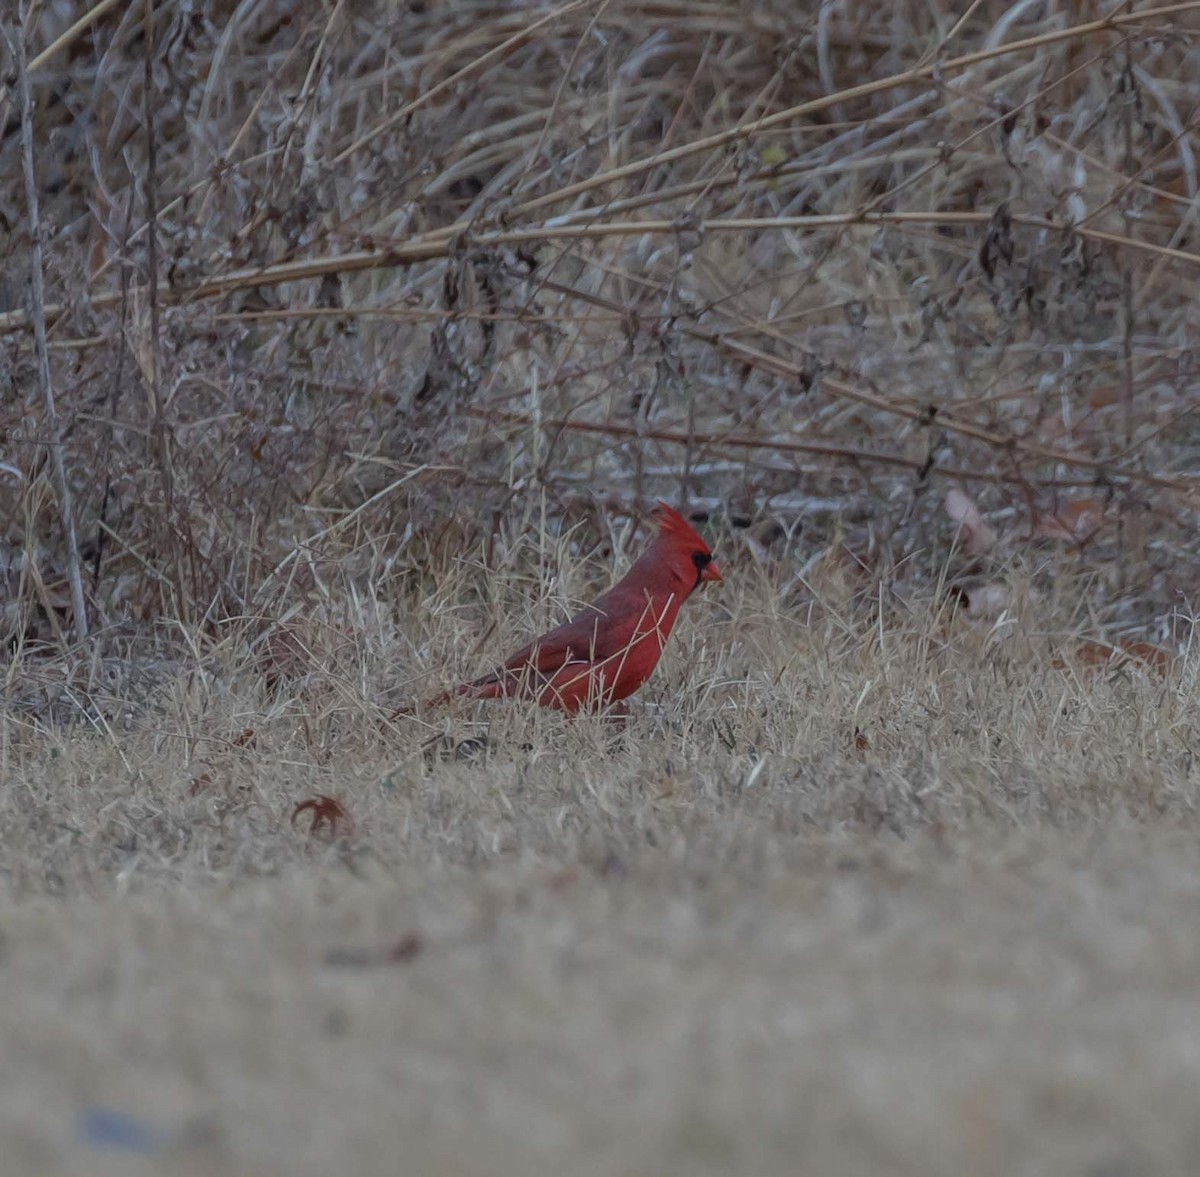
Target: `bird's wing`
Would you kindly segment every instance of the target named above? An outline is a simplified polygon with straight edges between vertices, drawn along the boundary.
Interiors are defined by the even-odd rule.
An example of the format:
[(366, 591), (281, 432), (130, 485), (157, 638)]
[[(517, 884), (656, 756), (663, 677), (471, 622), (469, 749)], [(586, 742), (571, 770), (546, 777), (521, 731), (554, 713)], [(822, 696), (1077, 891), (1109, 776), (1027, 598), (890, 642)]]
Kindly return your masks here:
[(568, 663), (601, 661), (617, 651), (628, 637), (624, 632), (632, 627), (618, 618), (612, 618), (596, 605), (589, 605), (576, 616), (537, 639), (507, 659), (504, 668), (509, 671), (519, 671), (528, 668), (540, 675), (552, 675)]
[(596, 664), (621, 657), (635, 642), (636, 637), (644, 635), (654, 623), (647, 593), (622, 582), (607, 591), (569, 620), (526, 645), (508, 658), (500, 669), (464, 685), (462, 693), (488, 692), (508, 694), (528, 676), (545, 682), (568, 664)]

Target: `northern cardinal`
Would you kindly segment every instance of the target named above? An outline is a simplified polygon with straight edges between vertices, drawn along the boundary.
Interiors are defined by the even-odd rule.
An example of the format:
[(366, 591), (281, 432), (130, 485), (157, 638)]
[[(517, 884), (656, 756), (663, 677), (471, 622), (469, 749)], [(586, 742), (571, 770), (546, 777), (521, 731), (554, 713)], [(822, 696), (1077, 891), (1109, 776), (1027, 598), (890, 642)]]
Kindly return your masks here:
[[(488, 699), (505, 697), (535, 700), (540, 706), (558, 708), (572, 715), (583, 708), (602, 708), (626, 698), (645, 683), (656, 667), (684, 600), (704, 582), (723, 579), (708, 547), (680, 513), (660, 501), (656, 513), (658, 533), (623, 579), (568, 621), (514, 653), (499, 670), (430, 699), (426, 706), (441, 705), (455, 698)], [(411, 713), (412, 708), (401, 708), (394, 715)]]

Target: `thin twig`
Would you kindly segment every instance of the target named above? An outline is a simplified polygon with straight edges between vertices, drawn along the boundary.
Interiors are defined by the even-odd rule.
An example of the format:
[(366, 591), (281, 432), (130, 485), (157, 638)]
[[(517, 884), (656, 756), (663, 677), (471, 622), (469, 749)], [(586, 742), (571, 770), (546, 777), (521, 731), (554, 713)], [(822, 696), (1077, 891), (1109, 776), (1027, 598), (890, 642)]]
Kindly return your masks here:
[[(840, 444), (747, 434), (691, 432), (685, 427), (674, 429), (655, 427), (649, 428), (612, 422), (598, 422), (565, 418), (542, 418), (538, 423), (542, 429), (592, 434), (617, 438), (658, 441), (681, 446), (698, 446), (751, 451), (770, 450), (782, 453), (803, 453), (840, 459), (854, 465), (861, 463), (885, 465), (918, 472), (925, 476), (937, 475), (957, 480), (1036, 487), (1095, 489), (1096, 479), (1035, 479), (1023, 474), (951, 467), (890, 453)], [(466, 408), (462, 414), (496, 425), (506, 425), (518, 429), (529, 429), (534, 423), (529, 415), (483, 408)], [(1175, 489), (1192, 489), (1193, 482), (1156, 479), (1156, 483)], [(1111, 478), (1144, 479), (1141, 471), (1109, 471)]]
[[(100, 18), (124, 0), (100, 0), (97, 4), (77, 20), (44, 49), (29, 61), (26, 68), (29, 73), (34, 73), (53, 56), (70, 44)], [(0, 104), (8, 95), (8, 88), (0, 83)]]
[(150, 327), (149, 358), (153, 445), (163, 500), (165, 531), (172, 555), (173, 575), (177, 609), (181, 618), (186, 619), (190, 611), (190, 597), (186, 594), (179, 540), (175, 526), (174, 483), (170, 442), (166, 426), (161, 385), (158, 267), (157, 198), (157, 154), (155, 126), (153, 62), (155, 49), (155, 25), (154, 0), (145, 0), (143, 23), (143, 108), (147, 153), (146, 189), (148, 296)]
[[(271, 287), (290, 282), (406, 266), (444, 258), (466, 245), (483, 250), (504, 246), (536, 245), (551, 240), (598, 240), (615, 236), (678, 234), (681, 225), (673, 219), (567, 225), (550, 224), (471, 235), (458, 244), (437, 231), (398, 242), (379, 242), (379, 248), (316, 256), (267, 266), (237, 270), (183, 289), (158, 291), (160, 302), (172, 304), (189, 303), (258, 287)], [(773, 230), (808, 231), (861, 227), (874, 229), (884, 225), (913, 226), (984, 226), (990, 222), (993, 213), (972, 211), (901, 211), (865, 214), (859, 212), (797, 216), (714, 218), (700, 222), (695, 229), (704, 234), (754, 232)], [(1141, 252), (1200, 268), (1200, 253), (1091, 228), (1081, 228), (1046, 218), (1013, 212), (1013, 224), (1065, 234), (1073, 233), (1086, 240)], [(23, 311), (0, 313), (0, 335), (29, 328), (29, 320)], [(94, 296), (86, 302), (91, 310), (108, 309), (120, 300), (116, 293)], [(45, 307), (48, 318), (65, 313), (67, 308), (57, 304)]]
[(87, 637), (88, 625), (72, 499), (64, 456), (63, 433), (56, 406), (47, 347), (42, 235), (33, 151), (33, 111), (25, 42), (25, 0), (20, 0), (15, 20), (10, 23), (8, 37), (16, 66), (20, 104), (22, 159), (31, 245), (31, 305), (29, 313), (33, 325), (38, 377), (50, 436), (49, 446), (60, 516), (67, 547), (67, 568), (76, 636), (82, 643)]
[(509, 38), (501, 44), (475, 58), (460, 70), (429, 89), (375, 126), (339, 153), (334, 159), (334, 163), (340, 163), (367, 145), (383, 132), (402, 122), (434, 98), (477, 71), (481, 66), (526, 42), (539, 29), (586, 6), (586, 0), (573, 0), (561, 7), (553, 10)]

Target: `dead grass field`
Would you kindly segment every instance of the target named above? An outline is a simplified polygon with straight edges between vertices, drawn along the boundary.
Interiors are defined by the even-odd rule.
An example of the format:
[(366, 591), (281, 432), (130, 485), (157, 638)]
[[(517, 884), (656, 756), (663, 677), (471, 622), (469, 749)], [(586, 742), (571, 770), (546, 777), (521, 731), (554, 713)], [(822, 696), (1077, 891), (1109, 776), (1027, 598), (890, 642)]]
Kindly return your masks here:
[[(1192, 749), (1200, 735), (1191, 662), (1170, 671), (1078, 665), (1030, 602), (998, 628), (916, 602), (872, 613), (831, 599), (802, 619), (778, 609), (778, 586), (750, 563), (732, 562), (728, 583), (689, 603), (667, 663), (625, 729), (490, 705), (379, 729), (355, 699), (363, 676), (320, 670), (270, 696), (256, 670), (219, 657), (162, 679), (120, 731), (9, 736), (4, 793), (0, 1127), (9, 1173), (404, 1172), (1081, 1174), (1188, 1174), (1200, 1147), (1193, 1112), (1200, 1067), (1200, 852)], [(480, 604), (441, 591), (410, 629), (355, 627), (362, 667), (382, 654), (402, 682), (423, 678), (409, 650), (467, 650)], [(321, 792), (338, 797), (355, 823), (332, 838), (290, 826), (293, 805)], [(103, 1133), (91, 1108), (133, 1118)]]
[[(125, 1174), (813, 1174), (822, 1177), (1193, 1177), (1200, 1169), (1200, 846), (1195, 595), (1200, 572), (1199, 168), (1200, 2), (834, 0), (824, 3), (645, 0), (162, 0), (137, 4), (19, 0), (0, 18), (0, 1177)], [(382, 719), (400, 705), (476, 674), (620, 575), (642, 541), (637, 522), (656, 497), (689, 510), (727, 575), (687, 605), (664, 662), (623, 727), (496, 706)], [(346, 818), (312, 831), (304, 803), (329, 797)]]

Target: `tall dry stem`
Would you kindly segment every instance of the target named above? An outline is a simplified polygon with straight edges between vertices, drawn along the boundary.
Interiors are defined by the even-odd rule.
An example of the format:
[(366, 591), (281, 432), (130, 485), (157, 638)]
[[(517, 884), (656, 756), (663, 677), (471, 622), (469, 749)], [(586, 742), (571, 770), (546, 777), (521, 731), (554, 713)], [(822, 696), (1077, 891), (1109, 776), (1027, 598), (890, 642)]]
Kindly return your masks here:
[(182, 619), (190, 616), (190, 596), (186, 591), (175, 507), (175, 491), (170, 440), (166, 426), (161, 384), (159, 303), (158, 296), (157, 171), (157, 150), (155, 132), (153, 61), (155, 49), (155, 20), (153, 0), (146, 0), (144, 11), (143, 109), (146, 137), (146, 191), (148, 298), (150, 322), (149, 369), (152, 412), (152, 441), (161, 489), (166, 541), (171, 553), (172, 576), (176, 598), (175, 608)]
[(65, 464), (62, 431), (56, 405), (49, 362), (46, 327), (42, 237), (38, 191), (34, 167), (32, 97), (28, 74), (25, 35), (26, 3), (20, 0), (15, 21), (11, 21), (7, 35), (16, 68), (20, 103), (22, 160), (31, 245), (31, 315), (34, 331), (37, 371), (50, 438), (49, 445), (53, 475), (67, 551), (67, 567), (76, 635), (81, 642), (87, 637), (88, 626), (71, 492)]

